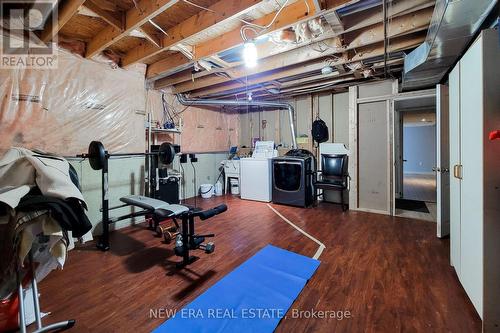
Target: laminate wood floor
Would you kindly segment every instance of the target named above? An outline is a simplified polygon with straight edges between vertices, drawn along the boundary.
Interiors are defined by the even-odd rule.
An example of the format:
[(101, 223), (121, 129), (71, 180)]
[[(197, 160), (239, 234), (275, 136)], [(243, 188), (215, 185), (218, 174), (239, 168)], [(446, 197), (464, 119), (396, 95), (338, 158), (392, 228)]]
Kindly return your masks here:
[[(319, 268), (292, 306), (288, 317), (282, 320), (276, 331), (281, 332), (481, 332), (481, 322), (449, 263), (449, 241), (435, 238), (435, 225), (424, 221), (351, 211), (343, 213), (338, 205), (322, 203), (318, 207), (306, 209), (272, 205), (282, 214), (326, 245)], [(317, 245), (286, 223), (263, 203), (242, 200), (229, 196), (197, 201), (206, 207), (226, 202), (230, 210), (223, 214), (198, 224), (198, 233), (215, 232), (216, 252), (210, 255), (200, 253), (201, 258), (187, 269), (176, 273), (172, 264), (179, 259), (173, 255), (172, 245), (165, 245), (141, 224), (113, 232), (111, 238), (111, 250), (105, 253), (95, 250), (95, 244), (88, 243), (70, 252), (64, 270), (52, 272), (40, 285), (42, 310), (53, 313), (43, 321), (47, 323), (70, 318), (77, 321), (71, 332), (149, 332), (166, 320), (151, 318), (150, 309), (180, 309), (267, 244), (272, 244), (310, 257), (317, 251)], [(350, 311), (350, 318), (290, 318), (292, 310)]]
[(419, 174), (405, 173), (403, 177), (403, 197), (407, 199), (430, 202), (436, 203), (436, 175)]

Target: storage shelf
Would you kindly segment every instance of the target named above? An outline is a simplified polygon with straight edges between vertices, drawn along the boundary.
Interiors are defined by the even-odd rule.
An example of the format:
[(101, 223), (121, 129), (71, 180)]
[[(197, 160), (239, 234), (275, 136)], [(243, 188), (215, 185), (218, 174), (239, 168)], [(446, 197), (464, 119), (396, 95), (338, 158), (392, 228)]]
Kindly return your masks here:
[(146, 128), (146, 130), (151, 130), (152, 133), (173, 133), (180, 134), (181, 132), (180, 130), (176, 129), (168, 129), (154, 128), (148, 129), (150, 128)]

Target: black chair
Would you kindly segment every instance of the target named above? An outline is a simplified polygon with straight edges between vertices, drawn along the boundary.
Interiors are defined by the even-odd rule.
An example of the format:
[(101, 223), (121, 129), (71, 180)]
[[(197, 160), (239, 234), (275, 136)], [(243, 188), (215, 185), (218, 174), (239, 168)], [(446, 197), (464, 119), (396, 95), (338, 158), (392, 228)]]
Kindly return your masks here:
[(321, 171), (318, 171), (319, 176), (315, 183), (315, 188), (318, 189), (323, 190), (318, 196), (323, 195), (324, 190), (333, 190), (340, 191), (341, 195), (341, 200), (342, 210), (346, 211), (348, 207), (348, 204), (344, 203), (344, 191), (348, 189), (348, 156), (345, 154), (321, 154)]

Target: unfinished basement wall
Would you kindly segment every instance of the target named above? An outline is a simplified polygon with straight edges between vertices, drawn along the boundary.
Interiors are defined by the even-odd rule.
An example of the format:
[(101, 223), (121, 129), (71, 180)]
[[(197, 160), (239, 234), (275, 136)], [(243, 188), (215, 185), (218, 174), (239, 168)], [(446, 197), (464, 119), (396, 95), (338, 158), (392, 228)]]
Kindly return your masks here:
[[(58, 67), (52, 70), (34, 69), (0, 69), (0, 156), (8, 149), (15, 146), (46, 151), (67, 157), (78, 172), (83, 194), (88, 206), (88, 215), (94, 227), (99, 233), (101, 200), (101, 172), (90, 168), (88, 161), (70, 157), (87, 151), (90, 141), (95, 140), (102, 141), (107, 150), (120, 153), (142, 152), (145, 146), (144, 121), (146, 94), (143, 68), (137, 67), (132, 70), (125, 70), (114, 67), (109, 63), (87, 60), (59, 48), (58, 53)], [(144, 183), (144, 158), (128, 158), (110, 161), (110, 196), (111, 204), (116, 204), (121, 196), (133, 193), (138, 194), (143, 193)], [(117, 228), (130, 224), (132, 221), (121, 221)]]
[(108, 64), (84, 59), (63, 50), (58, 50), (58, 69), (47, 70), (43, 69), (0, 69), (0, 153), (12, 146), (20, 146), (39, 149), (62, 155), (69, 156), (86, 151), (90, 140), (101, 140), (107, 149), (118, 152), (129, 152), (140, 151), (144, 148), (143, 121), (145, 106), (144, 73), (111, 68)]
[[(328, 93), (301, 95), (286, 101), (294, 106), (295, 110), (295, 122), (298, 145), (302, 148), (315, 152), (311, 135), (311, 129), (312, 123), (316, 118), (317, 113), (325, 121), (329, 129), (329, 142), (344, 143), (347, 147), (349, 144), (349, 103), (348, 92), (344, 93)], [(285, 148), (291, 148), (291, 141), (290, 127), (288, 115), (288, 110), (263, 110), (254, 107), (240, 113), (240, 146), (252, 147), (251, 146), (254, 139), (267, 140), (275, 141), (276, 144), (280, 144)]]
[[(110, 153), (125, 153), (144, 152), (146, 147), (145, 116), (147, 112), (147, 96), (143, 70), (125, 70), (113, 67), (108, 63), (87, 60), (61, 49), (58, 53), (59, 67), (54, 70), (0, 69), (0, 157), (9, 147), (17, 146), (43, 150), (67, 157), (78, 173), (84, 197), (88, 205), (88, 215), (94, 227), (93, 232), (99, 235), (101, 216), (101, 172), (90, 168), (88, 161), (73, 157), (77, 154), (86, 152), (91, 140), (100, 140)], [(183, 135), (172, 139), (180, 142), (186, 151), (199, 153), (195, 181), (193, 167), (189, 164), (185, 165), (185, 182), (181, 194), (186, 198), (194, 196), (197, 192), (194, 187), (204, 183), (214, 183), (218, 175), (219, 164), (227, 155), (218, 151), (227, 151), (230, 143), (238, 141), (238, 119), (237, 114), (227, 119), (214, 110), (204, 110), (202, 115), (189, 108), (183, 113), (185, 125)], [(142, 156), (110, 160), (109, 170), (110, 206), (118, 205), (120, 197), (131, 194), (145, 194), (145, 161)], [(111, 217), (132, 212), (130, 207), (111, 211)], [(111, 227), (116, 229), (130, 225), (136, 221), (124, 220)], [(197, 127), (207, 119), (216, 126), (206, 126), (206, 131)], [(225, 133), (216, 127), (226, 128)], [(167, 141), (173, 138), (157, 138)], [(179, 166), (176, 160), (174, 167)], [(232, 136), (226, 136), (229, 131)]]
[[(238, 145), (240, 129), (240, 115), (237, 111), (216, 107), (198, 107), (181, 105), (169, 89), (162, 91), (147, 90), (147, 110), (152, 116), (153, 123), (163, 124), (172, 116), (176, 125), (181, 129), (181, 134), (172, 134), (166, 133), (156, 134), (156, 142), (173, 142), (180, 145), (182, 153), (196, 153), (199, 162), (191, 164), (188, 158), (188, 163), (181, 165), (178, 158), (172, 163), (171, 167), (182, 172), (184, 176), (181, 192), (182, 198), (190, 198), (198, 194), (198, 190), (201, 184), (214, 184), (219, 176), (220, 172), (221, 162), (228, 157), (228, 151), (231, 146)], [(162, 102), (162, 94), (165, 102)]]
[[(177, 143), (181, 145), (182, 152), (191, 153), (207, 153), (228, 152), (230, 145), (237, 145), (239, 141), (239, 133), (240, 129), (239, 122), (239, 112), (232, 109), (226, 109), (219, 107), (205, 107), (185, 106), (180, 104), (170, 90), (161, 91), (148, 90), (147, 99), (147, 110), (152, 116), (152, 122), (161, 127), (164, 123), (172, 118), (176, 124), (182, 130), (182, 135), (174, 134), (157, 134), (159, 140), (166, 140)], [(165, 103), (162, 103), (162, 93), (164, 98)]]

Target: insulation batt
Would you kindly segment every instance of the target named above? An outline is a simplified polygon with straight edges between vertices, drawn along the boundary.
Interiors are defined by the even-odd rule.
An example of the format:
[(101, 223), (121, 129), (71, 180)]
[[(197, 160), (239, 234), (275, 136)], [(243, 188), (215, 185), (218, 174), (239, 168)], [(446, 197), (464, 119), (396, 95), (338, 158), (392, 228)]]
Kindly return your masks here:
[[(181, 148), (183, 152), (225, 152), (232, 146), (239, 144), (239, 131), (240, 125), (239, 112), (231, 110), (224, 110), (214, 107), (199, 107), (191, 106), (187, 108), (179, 103), (176, 98), (169, 89), (165, 89), (165, 96), (169, 105), (178, 112), (185, 111), (180, 114), (183, 126), (182, 133)], [(148, 112), (152, 112), (153, 120), (162, 120), (161, 92), (149, 90), (147, 97)], [(168, 134), (162, 134), (159, 140), (177, 140), (176, 135)]]
[[(99, 56), (92, 60), (85, 59), (62, 49), (57, 49), (58, 65), (57, 69), (12, 69), (0, 68), (0, 157), (10, 147), (15, 146), (41, 150), (65, 156), (71, 156), (87, 151), (89, 143), (93, 140), (101, 141), (110, 153), (130, 153), (143, 152), (146, 144), (145, 126), (146, 112), (152, 112), (154, 120), (161, 120), (163, 109), (161, 101), (161, 93), (157, 91), (147, 91), (145, 87), (144, 71), (139, 68), (125, 70), (111, 66), (109, 59)], [(183, 120), (182, 141), (178, 135), (157, 134), (157, 142), (174, 141), (182, 144), (183, 152), (210, 152), (227, 151), (229, 146), (239, 144), (239, 115), (236, 111), (191, 107), (186, 108), (178, 103), (174, 95), (167, 91), (167, 99), (177, 112), (183, 111), (180, 116)]]
[(72, 155), (87, 151), (89, 142), (93, 140), (100, 140), (110, 152), (132, 152), (143, 151), (145, 143), (144, 126), (145, 98), (144, 77), (141, 73), (119, 69), (112, 69), (108, 65), (85, 59), (61, 49), (57, 50), (58, 65), (57, 69), (0, 69), (0, 156), (11, 146), (20, 146), (31, 149), (35, 148), (63, 155)]

